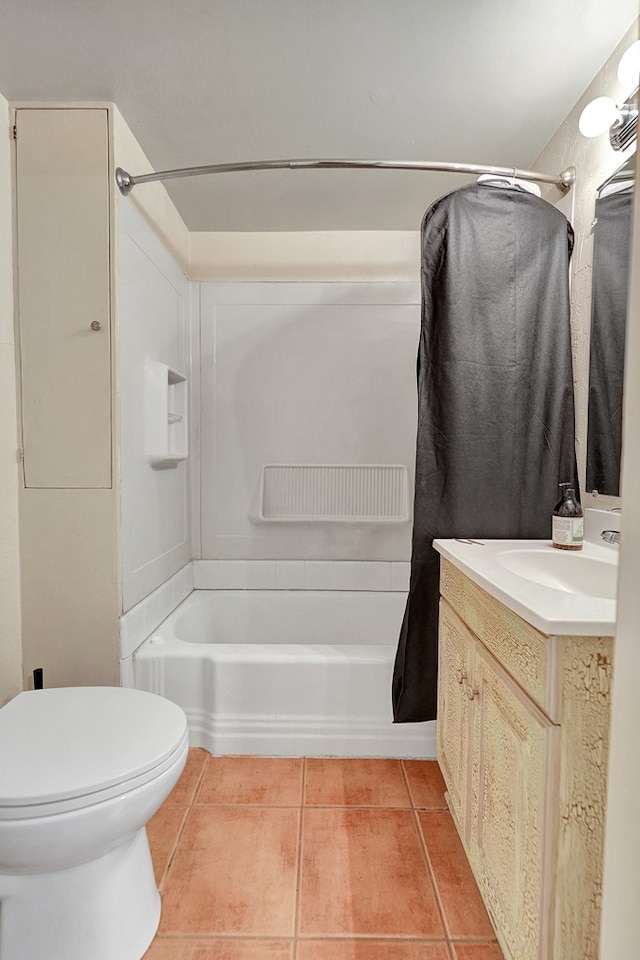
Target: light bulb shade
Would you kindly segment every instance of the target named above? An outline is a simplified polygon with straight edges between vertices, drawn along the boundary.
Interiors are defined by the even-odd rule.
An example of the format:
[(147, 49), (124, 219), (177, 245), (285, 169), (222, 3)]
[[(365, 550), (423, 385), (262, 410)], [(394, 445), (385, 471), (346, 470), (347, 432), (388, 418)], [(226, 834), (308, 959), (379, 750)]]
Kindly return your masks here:
[(619, 63), (617, 74), (619, 82), (627, 92), (631, 92), (638, 87), (640, 75), (640, 40), (633, 42), (623, 55)]
[(596, 137), (607, 131), (618, 117), (618, 109), (614, 101), (608, 97), (598, 97), (589, 103), (583, 110), (579, 119), (579, 129), (582, 135), (588, 138)]

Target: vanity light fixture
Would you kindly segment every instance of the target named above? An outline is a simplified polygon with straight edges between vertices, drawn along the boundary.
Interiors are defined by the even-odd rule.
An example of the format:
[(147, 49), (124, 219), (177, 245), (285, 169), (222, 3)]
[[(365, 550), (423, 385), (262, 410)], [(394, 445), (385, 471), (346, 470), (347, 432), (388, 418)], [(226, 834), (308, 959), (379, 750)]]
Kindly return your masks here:
[(626, 51), (621, 58), (618, 67), (617, 75), (619, 83), (627, 90), (634, 90), (638, 85), (638, 80), (640, 73), (640, 40), (633, 43)]
[(609, 130), (610, 145), (616, 150), (621, 150), (628, 146), (637, 137), (638, 99), (638, 82), (640, 70), (640, 41), (635, 41), (623, 55), (619, 63), (617, 77), (624, 89), (633, 91), (619, 107), (612, 98), (604, 96), (596, 98), (586, 105), (579, 118), (579, 129), (583, 136), (590, 138), (599, 136)]

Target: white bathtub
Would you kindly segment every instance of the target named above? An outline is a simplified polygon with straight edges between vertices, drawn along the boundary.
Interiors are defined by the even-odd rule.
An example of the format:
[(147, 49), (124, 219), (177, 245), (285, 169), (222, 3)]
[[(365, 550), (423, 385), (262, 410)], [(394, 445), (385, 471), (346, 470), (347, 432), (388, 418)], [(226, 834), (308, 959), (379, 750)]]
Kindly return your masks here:
[(134, 653), (136, 687), (166, 696), (181, 706), (188, 716), (191, 746), (202, 746), (217, 755), (419, 757), (435, 757), (435, 723), (393, 724), (390, 700), (393, 659), (407, 594), (398, 592), (199, 590), (191, 594)]

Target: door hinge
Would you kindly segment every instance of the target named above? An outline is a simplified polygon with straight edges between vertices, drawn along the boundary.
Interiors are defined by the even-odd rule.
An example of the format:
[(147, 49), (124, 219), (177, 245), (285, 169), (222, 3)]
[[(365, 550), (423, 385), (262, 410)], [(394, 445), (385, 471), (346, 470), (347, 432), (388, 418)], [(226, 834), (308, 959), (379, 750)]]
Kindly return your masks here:
[(20, 447), (18, 450), (18, 457), (20, 462), (23, 463), (25, 458), (24, 447)]
[(12, 130), (13, 140), (17, 140), (17, 126), (15, 123), (12, 128)]

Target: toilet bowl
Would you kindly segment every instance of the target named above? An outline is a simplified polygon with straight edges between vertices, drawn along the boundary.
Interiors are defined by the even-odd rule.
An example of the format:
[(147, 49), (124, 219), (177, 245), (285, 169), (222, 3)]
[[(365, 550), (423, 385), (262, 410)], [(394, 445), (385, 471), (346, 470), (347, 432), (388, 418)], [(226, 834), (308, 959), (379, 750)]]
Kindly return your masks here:
[(187, 758), (188, 736), (185, 712), (167, 699), (142, 691), (113, 687), (72, 687), (23, 692), (0, 710), (0, 960), (140, 960), (155, 935), (160, 915), (160, 902), (144, 826), (175, 786)]

